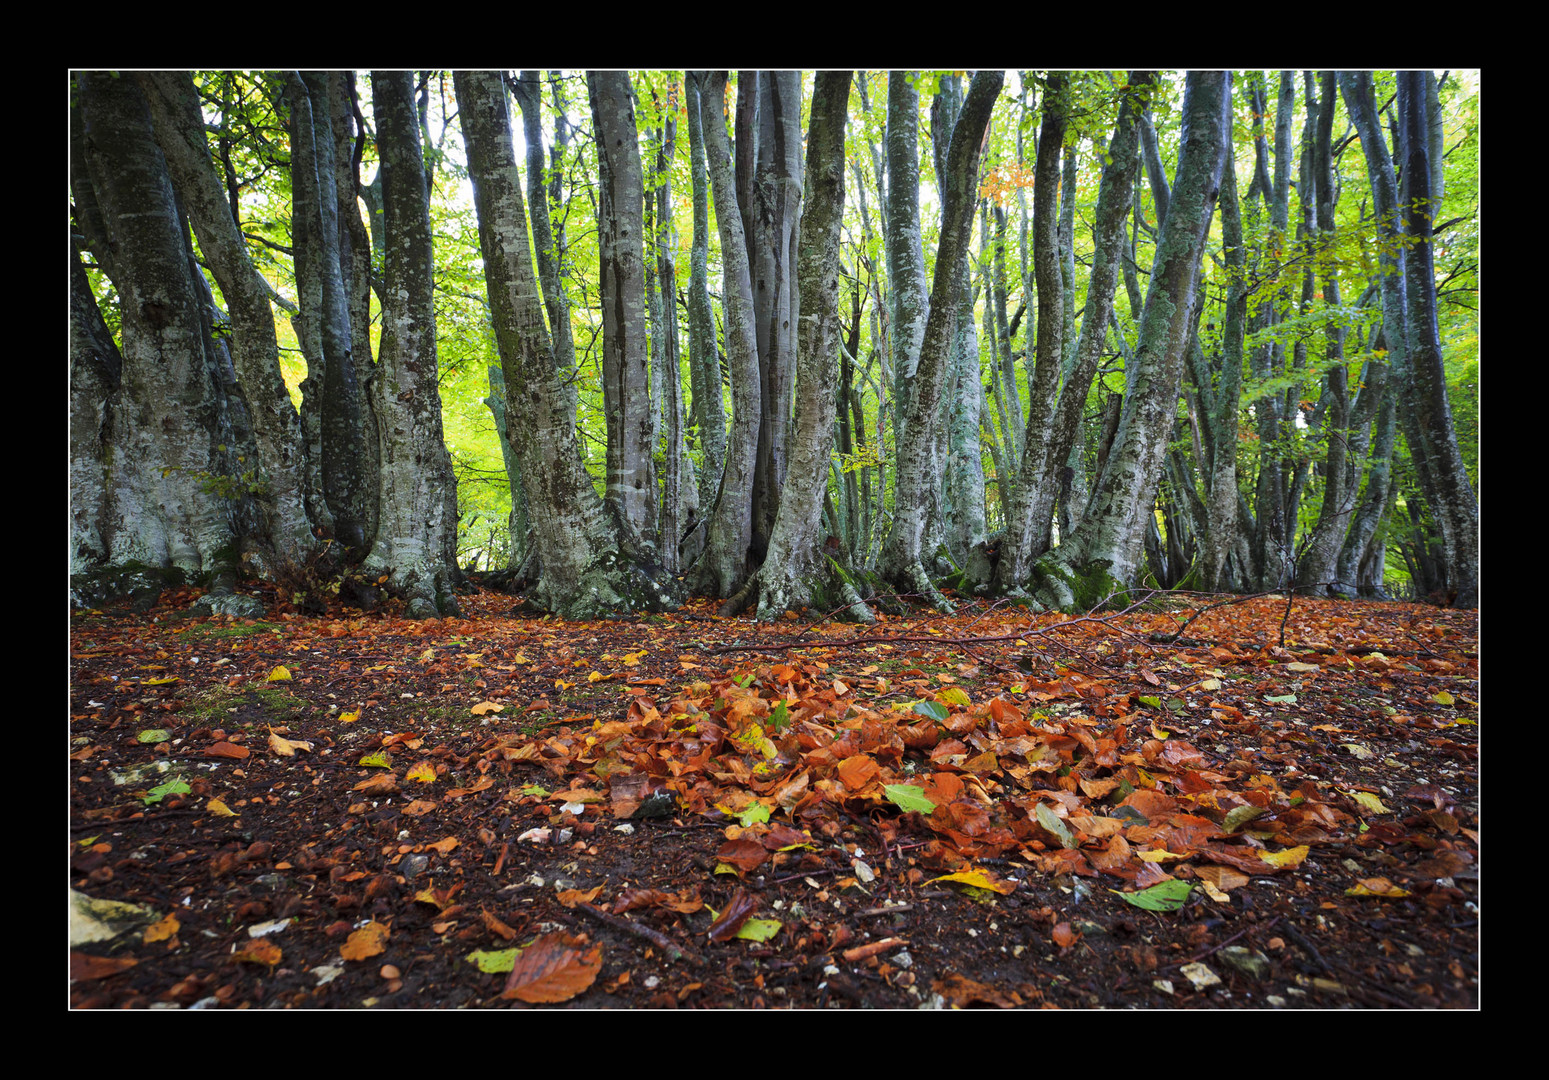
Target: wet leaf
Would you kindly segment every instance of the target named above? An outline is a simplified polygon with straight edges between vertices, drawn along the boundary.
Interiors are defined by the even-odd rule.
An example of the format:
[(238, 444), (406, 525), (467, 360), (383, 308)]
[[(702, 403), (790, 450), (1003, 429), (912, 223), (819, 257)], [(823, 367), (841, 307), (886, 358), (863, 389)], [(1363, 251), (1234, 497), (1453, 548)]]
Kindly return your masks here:
[(378, 922), (372, 921), (351, 933), (339, 951), (344, 959), (354, 961), (367, 959), (381, 954), (386, 948), (386, 943), (390, 935), (389, 926)]
[(590, 987), (601, 969), (601, 946), (595, 946), (584, 953), (578, 940), (561, 933), (541, 935), (516, 956), (501, 997), (533, 1003), (553, 1003), (570, 1000)]
[(1182, 907), (1192, 888), (1188, 882), (1178, 880), (1166, 881), (1135, 893), (1125, 893), (1118, 890), (1109, 889), (1128, 903), (1147, 910), (1168, 912), (1177, 910)]
[(884, 786), (884, 792), (889, 800), (906, 812), (915, 811), (929, 815), (935, 811), (937, 805), (925, 796), (921, 788), (915, 785), (898, 784)]

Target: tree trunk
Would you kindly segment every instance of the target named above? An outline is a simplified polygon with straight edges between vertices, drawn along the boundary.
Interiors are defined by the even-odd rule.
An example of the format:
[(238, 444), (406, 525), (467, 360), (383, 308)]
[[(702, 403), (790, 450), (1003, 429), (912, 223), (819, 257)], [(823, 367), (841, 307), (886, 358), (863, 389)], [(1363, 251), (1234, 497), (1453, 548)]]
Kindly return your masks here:
[(707, 103), (702, 118), (711, 183), (715, 200), (723, 266), (723, 297), (727, 359), (731, 377), (733, 416), (721, 486), (707, 525), (706, 544), (692, 573), (695, 591), (721, 598), (732, 596), (746, 579), (753, 535), (751, 503), (761, 406), (755, 315), (745, 240), (726, 132), (718, 106), (725, 96), (726, 71), (701, 73), (700, 84)]
[(656, 487), (647, 342), (643, 204), (644, 192), (631, 83), (624, 71), (591, 71), (587, 75), (600, 170), (598, 212), (600, 264), (599, 287), (603, 328), (603, 391), (607, 430), (607, 501), (649, 548), (657, 544)]
[(801, 231), (803, 239), (798, 267), (801, 313), (798, 337), (795, 415), (789, 467), (765, 561), (741, 592), (723, 607), (723, 612), (735, 611), (757, 597), (759, 618), (767, 620), (818, 599), (831, 607), (848, 603), (850, 616), (868, 621), (872, 618), (823, 541), (822, 515), (836, 405), (837, 350), (839, 339), (839, 237), (844, 198), (844, 128), (851, 72), (819, 72), (812, 102)]
[(1187, 76), (1178, 172), (1158, 239), (1133, 367), (1127, 369), (1126, 392), (1114, 446), (1094, 487), (1092, 503), (1072, 539), (1035, 565), (1039, 599), (1049, 606), (1067, 609), (1103, 599), (1115, 584), (1127, 584), (1133, 577), (1153, 505), (1168, 440), (1174, 424), (1185, 348), (1188, 343), (1201, 257), (1219, 187), (1230, 131), (1230, 75), (1222, 72), (1192, 72)]
[[(933, 458), (940, 403), (947, 378), (958, 313), (956, 298), (961, 259), (967, 250), (971, 231), (985, 127), (1004, 78), (1002, 71), (976, 73), (951, 138), (946, 177), (942, 177), (943, 216), (928, 318), (905, 414), (897, 438), (897, 479), (894, 520), (882, 550), (881, 573), (902, 592), (920, 595), (941, 611), (951, 607), (928, 580), (921, 560), (928, 515), (939, 478)], [(893, 209), (908, 199), (894, 186), (889, 202)]]
[(213, 168), (198, 97), (190, 75), (185, 72), (142, 73), (138, 78), (149, 103), (156, 134), (172, 178), (180, 191), (202, 251), (226, 303), (231, 325), (230, 345), (233, 364), (251, 417), (257, 452), (256, 473), (251, 487), (260, 513), (260, 533), (256, 538), (262, 571), (267, 574), (302, 563), (314, 547), (305, 509), (305, 478), (299, 417), (283, 381), (269, 293), (252, 262), (221, 183)]
[(318, 432), (321, 486), (335, 537), (358, 557), (370, 544), (368, 501), (374, 497), (375, 486), (367, 468), (365, 417), (353, 351), (353, 337), (340, 261), (338, 211), (326, 74), (290, 72), (286, 99), (290, 109), (293, 191), (293, 224), (297, 285), (301, 301), (299, 338), (308, 362), (308, 376), (303, 385), (302, 423), (312, 418)]
[(407, 599), (410, 619), (460, 614), (452, 588), (460, 577), (456, 561), (457, 512), (455, 479), (443, 437), (433, 289), (433, 251), (428, 198), (411, 73), (404, 71), (372, 72), (373, 103), (382, 171), (385, 237), (380, 368), (373, 385), (380, 436), (379, 516), (376, 538), (363, 566), (373, 574), (388, 574), (389, 588)]
[[(702, 466), (699, 476), (699, 501), (702, 508), (713, 508), (725, 466), (726, 436), (720, 360), (714, 319), (708, 288), (709, 214), (709, 192), (699, 72), (685, 72), (685, 102), (689, 141), (693, 215), (693, 228), (687, 310), (692, 413), (702, 452)], [(724, 98), (711, 101), (712, 119), (721, 124)], [(685, 550), (686, 560), (698, 553)]]
[(458, 71), (454, 77), (474, 194), (487, 284), (506, 386), (520, 389), (508, 397), (508, 432), (520, 464), (532, 522), (533, 547), (542, 572), (528, 598), (532, 606), (574, 619), (594, 618), (638, 610), (662, 610), (676, 604), (669, 581), (658, 576), (625, 525), (612, 521), (583, 464), (576, 432), (576, 414), (544, 322), (527, 239), (528, 221), (512, 145), (511, 121), (501, 77), (496, 73)]
[[(105, 490), (93, 556), (106, 568), (136, 563), (195, 575), (215, 568), (232, 549), (231, 505), (218, 491), (233, 496), (221, 449), (219, 388), (210, 365), (198, 293), (191, 281), (184, 221), (154, 135), (149, 108), (135, 80), (97, 71), (76, 75), (86, 173), (91, 187), (91, 214), (112, 257), (105, 267), (121, 300), (121, 382), (116, 404), (106, 411)], [(111, 363), (99, 340), (91, 346), (102, 364)], [(101, 333), (85, 321), (94, 340)]]

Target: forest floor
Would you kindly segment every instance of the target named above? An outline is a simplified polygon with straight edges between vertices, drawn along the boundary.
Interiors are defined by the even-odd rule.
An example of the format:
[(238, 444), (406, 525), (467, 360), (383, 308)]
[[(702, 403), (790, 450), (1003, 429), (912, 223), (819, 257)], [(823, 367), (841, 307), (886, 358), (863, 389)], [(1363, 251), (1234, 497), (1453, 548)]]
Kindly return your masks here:
[(387, 613), (295, 614), (271, 594), (265, 620), (191, 617), (187, 589), (140, 615), (121, 608), (71, 613), (70, 768), (71, 1006), (157, 1008), (832, 1008), (1005, 1007), (1226, 1009), (1478, 1008), (1477, 615), (1418, 605), (1261, 597), (1211, 609), (1177, 632), (1197, 606), (1071, 619), (980, 602), (860, 628), (803, 616), (772, 625), (718, 618), (706, 602), (666, 615), (581, 624), (510, 615), (513, 598), (488, 591), (464, 596), (465, 619), (412, 622)]

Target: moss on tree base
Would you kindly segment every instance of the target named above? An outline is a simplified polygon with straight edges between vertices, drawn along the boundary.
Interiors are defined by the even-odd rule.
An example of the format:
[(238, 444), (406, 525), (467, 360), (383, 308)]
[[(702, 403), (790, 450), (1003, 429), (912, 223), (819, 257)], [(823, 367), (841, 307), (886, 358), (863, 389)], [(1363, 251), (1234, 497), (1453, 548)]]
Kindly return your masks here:
[(1129, 597), (1128, 587), (1109, 573), (1111, 563), (1107, 560), (1094, 560), (1077, 567), (1070, 567), (1051, 552), (1037, 560), (1032, 569), (1033, 598), (1046, 607), (1072, 614), (1082, 614), (1113, 603), (1125, 604)]

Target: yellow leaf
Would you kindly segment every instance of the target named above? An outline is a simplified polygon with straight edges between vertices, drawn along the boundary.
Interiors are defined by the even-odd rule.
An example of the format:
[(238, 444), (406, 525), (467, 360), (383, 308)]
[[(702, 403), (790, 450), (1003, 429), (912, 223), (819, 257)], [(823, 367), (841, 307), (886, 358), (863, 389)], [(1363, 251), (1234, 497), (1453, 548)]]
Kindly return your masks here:
[(502, 712), (505, 706), (491, 701), (484, 701), (472, 707), (471, 711), (473, 715), (483, 715)]
[[(1429, 699), (1438, 704), (1451, 706), (1455, 703), (1455, 699), (1453, 695), (1446, 691), (1439, 691)], [(151, 685), (153, 681), (147, 681), (146, 685)]]
[(1016, 888), (1016, 882), (1003, 880), (993, 877), (988, 871), (964, 871), (942, 876), (934, 879), (929, 879), (932, 883), (936, 881), (944, 881), (955, 882), (1008, 895)]
[(175, 677), (168, 677), (143, 680), (142, 686), (156, 686), (172, 684), (178, 682), (180, 678)]
[(340, 721), (347, 724), (357, 722), (360, 718), (359, 710), (342, 713), (340, 717)]
[(587, 676), (588, 682), (594, 683), (606, 677), (598, 671), (592, 669)]
[(280, 756), (289, 757), (295, 756), (296, 750), (300, 749), (311, 752), (313, 748), (310, 742), (288, 740), (273, 732), (271, 727), (269, 734), (269, 744), (271, 751)]
[(1371, 813), (1378, 814), (1392, 813), (1390, 809), (1385, 806), (1375, 794), (1363, 791), (1348, 791), (1347, 794), (1364, 809)]
[(409, 768), (405, 779), (428, 783), (434, 782), (437, 778), (434, 766), (429, 762), (422, 761)]
[(269, 674), (266, 681), (290, 681), (292, 677), (291, 673), (286, 666), (281, 665), (274, 668)]
[(1299, 866), (1308, 855), (1310, 849), (1306, 844), (1278, 852), (1259, 851), (1260, 858), (1267, 863), (1280, 868), (1293, 868)]
[(243, 962), (264, 964), (272, 968), (278, 965), (282, 957), (282, 950), (271, 940), (265, 938), (248, 943), (234, 954), (234, 959)]
[(180, 923), (174, 914), (169, 913), (166, 917), (145, 930), (143, 940), (148, 943), (171, 939), (175, 937), (180, 927)]
[(966, 707), (971, 703), (969, 695), (957, 686), (948, 686), (937, 692), (937, 700)]
[(1186, 858), (1189, 856), (1164, 850), (1142, 850), (1134, 853), (1137, 858), (1147, 862), (1158, 863), (1166, 861)]
[(1212, 900), (1219, 902), (1229, 902), (1231, 897), (1209, 881), (1201, 879), (1200, 884), (1203, 889)]
[(1374, 877), (1358, 881), (1357, 885), (1346, 890), (1346, 895), (1360, 897), (1399, 898), (1410, 895), (1409, 891), (1396, 886), (1386, 878)]

